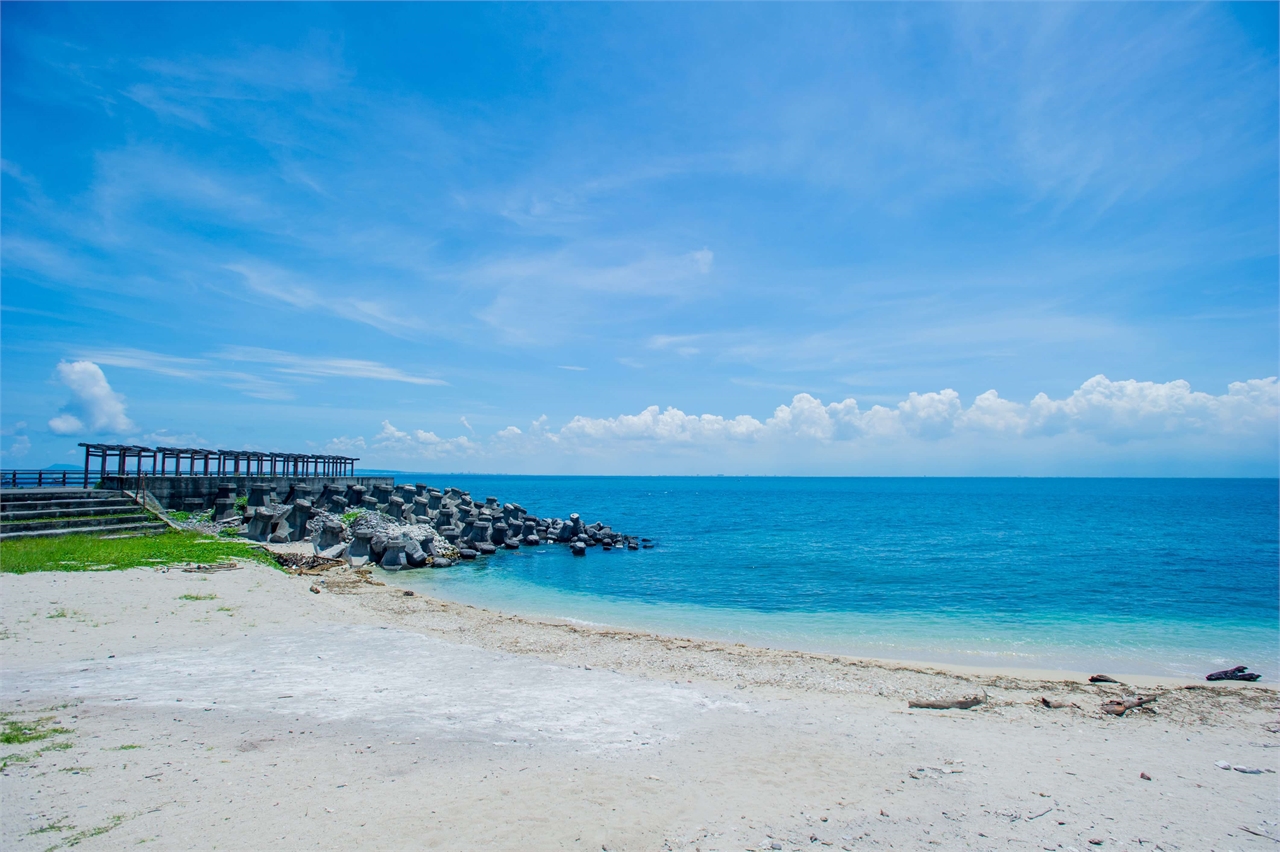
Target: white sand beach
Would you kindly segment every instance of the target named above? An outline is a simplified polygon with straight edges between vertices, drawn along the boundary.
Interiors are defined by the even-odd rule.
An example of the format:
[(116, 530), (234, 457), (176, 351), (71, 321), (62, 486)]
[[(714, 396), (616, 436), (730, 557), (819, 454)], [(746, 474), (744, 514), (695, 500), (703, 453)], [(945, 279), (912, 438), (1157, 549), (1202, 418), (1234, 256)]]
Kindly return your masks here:
[[(40, 719), (71, 731), (54, 739), (2, 747), (9, 756), (0, 778), (0, 835), (5, 850), (45, 850), (78, 844), (82, 849), (579, 849), (583, 850), (904, 849), (1262, 849), (1275, 847), (1280, 758), (1276, 691), (1249, 684), (1142, 683), (1136, 688), (869, 662), (529, 619), (426, 598), (335, 571), (319, 577), (295, 577), (250, 563), (242, 569), (205, 575), (176, 570), (0, 575), (0, 708), (22, 724)], [(988, 702), (972, 710), (909, 710), (907, 699), (984, 695)], [(1135, 692), (1159, 696), (1151, 711), (1104, 716), (1102, 701)], [(1219, 762), (1267, 772), (1252, 774), (1214, 765)], [(1046, 708), (1040, 696), (1078, 707)]]

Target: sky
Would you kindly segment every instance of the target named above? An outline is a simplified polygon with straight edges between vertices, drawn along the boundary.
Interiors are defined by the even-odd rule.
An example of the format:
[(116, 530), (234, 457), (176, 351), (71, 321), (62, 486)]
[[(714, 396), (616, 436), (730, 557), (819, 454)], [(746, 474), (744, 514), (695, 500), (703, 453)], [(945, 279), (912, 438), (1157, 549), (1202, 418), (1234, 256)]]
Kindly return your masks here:
[(1277, 4), (1183, 4), (132, 4), (4, 3), (0, 10), (0, 465), (26, 469), (81, 461), (80, 441), (349, 454), (363, 467), (450, 473), (1275, 476), (1280, 463)]

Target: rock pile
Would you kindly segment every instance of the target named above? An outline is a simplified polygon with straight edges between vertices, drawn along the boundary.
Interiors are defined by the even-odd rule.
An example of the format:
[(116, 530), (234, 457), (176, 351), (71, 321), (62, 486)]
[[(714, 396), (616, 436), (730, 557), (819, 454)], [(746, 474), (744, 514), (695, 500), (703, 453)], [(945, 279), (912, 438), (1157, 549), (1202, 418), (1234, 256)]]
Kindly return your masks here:
[(362, 486), (335, 487), (328, 484), (314, 500), (307, 485), (296, 486), (283, 503), (274, 503), (274, 494), (251, 493), (245, 512), (245, 537), (276, 543), (310, 540), (317, 554), (328, 558), (343, 559), (355, 566), (373, 562), (390, 571), (428, 567), (445, 567), (504, 549), (553, 543), (567, 545), (575, 555), (584, 555), (589, 548), (638, 550), (652, 547), (652, 541), (618, 533), (604, 523), (585, 524), (576, 512), (567, 519), (534, 517), (518, 504), (501, 502), (490, 496), (482, 503), (474, 501), (469, 493), (453, 487), (443, 491), (420, 484), (394, 486), (374, 485), (372, 495)]

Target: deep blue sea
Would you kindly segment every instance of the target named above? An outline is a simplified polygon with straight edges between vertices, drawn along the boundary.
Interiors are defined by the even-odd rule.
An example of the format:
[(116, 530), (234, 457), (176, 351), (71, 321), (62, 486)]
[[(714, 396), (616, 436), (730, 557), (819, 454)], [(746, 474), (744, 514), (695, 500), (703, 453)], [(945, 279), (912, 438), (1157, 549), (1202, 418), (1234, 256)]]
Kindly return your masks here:
[(1274, 683), (1280, 676), (1280, 489), (1276, 480), (947, 478), (539, 477), (407, 474), (396, 481), (460, 487), (479, 499), (492, 495), (542, 516), (581, 516), (657, 542), (654, 550), (604, 552), (596, 547), (578, 559), (555, 544), (511, 551), (449, 569), (400, 573), (393, 581), (446, 598), (500, 610), (767, 646), (844, 653), (884, 659), (957, 663), (1006, 669), (1045, 668), (1092, 672), (1194, 676), (1242, 663)]

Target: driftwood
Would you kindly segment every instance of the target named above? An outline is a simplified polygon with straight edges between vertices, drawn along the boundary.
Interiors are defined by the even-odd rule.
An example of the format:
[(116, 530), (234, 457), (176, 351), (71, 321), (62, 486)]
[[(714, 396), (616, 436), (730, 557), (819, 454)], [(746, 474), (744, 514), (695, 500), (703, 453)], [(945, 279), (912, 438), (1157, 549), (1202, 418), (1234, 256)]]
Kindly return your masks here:
[(1275, 842), (1280, 843), (1280, 839), (1275, 838), (1270, 835), (1259, 832), (1245, 826), (1239, 826), (1239, 829), (1252, 835), (1272, 840)]
[(305, 555), (293, 553), (283, 553), (268, 551), (271, 557), (291, 574), (313, 576), (322, 574), (331, 568), (346, 564), (341, 560), (330, 559), (314, 555)]
[(986, 702), (987, 698), (984, 690), (983, 696), (969, 696), (952, 700), (908, 700), (908, 707), (919, 709), (936, 709), (940, 710), (951, 709), (971, 709)]
[(1114, 699), (1103, 703), (1101, 710), (1106, 714), (1118, 716), (1123, 716), (1127, 711), (1143, 707), (1158, 700), (1156, 696), (1132, 696), (1122, 700)]
[(1230, 669), (1214, 672), (1206, 676), (1206, 681), (1216, 681), (1229, 680), (1253, 682), (1260, 679), (1261, 675), (1257, 673), (1247, 673), (1247, 666), (1237, 666)]
[(241, 570), (243, 566), (233, 562), (224, 562), (226, 563), (200, 564), (184, 567), (180, 570), (185, 573), (199, 573), (203, 574), (234, 570)]
[(1053, 700), (1043, 696), (1039, 700), (1044, 707), (1052, 709), (1059, 709), (1072, 708), (1081, 709), (1078, 704), (1073, 702)]
[(1119, 681), (1105, 674), (1096, 674), (1089, 677), (1089, 683), (1108, 683), (1119, 684)]

